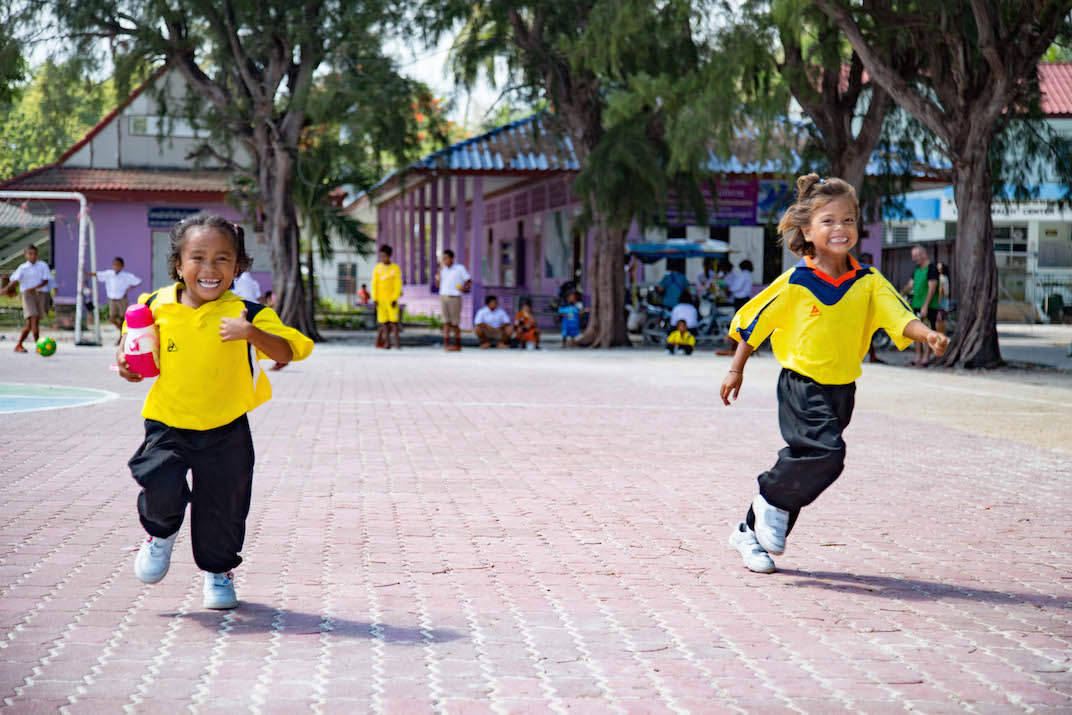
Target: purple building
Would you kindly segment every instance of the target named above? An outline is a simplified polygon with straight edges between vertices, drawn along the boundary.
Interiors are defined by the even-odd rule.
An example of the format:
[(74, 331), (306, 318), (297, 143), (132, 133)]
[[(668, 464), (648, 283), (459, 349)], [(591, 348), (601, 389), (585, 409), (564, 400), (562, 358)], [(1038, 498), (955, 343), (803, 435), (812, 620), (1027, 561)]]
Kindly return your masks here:
[[(471, 327), (471, 319), (487, 294), (497, 294), (507, 311), (515, 311), (522, 296), (532, 297), (536, 314), (545, 325), (551, 318), (546, 306), (564, 281), (576, 280), (586, 296), (593, 243), (593, 235), (575, 235), (571, 228), (582, 207), (570, 187), (579, 167), (569, 139), (554, 130), (544, 115), (534, 115), (453, 145), (387, 177), (347, 208), (351, 213), (376, 217), (378, 239), (394, 248), (394, 260), (403, 268), (403, 302), (408, 312), (439, 315), (439, 302), (432, 281), (441, 252), (449, 247), (473, 275), (473, 291), (463, 298), (463, 327)], [(701, 245), (713, 239), (728, 244), (732, 262), (753, 261), (757, 283), (763, 283), (765, 249), (790, 185), (773, 162), (742, 162), (737, 158), (721, 159), (711, 155), (708, 168), (718, 179), (705, 186), (709, 225), (696, 225), (696, 217), (669, 209), (666, 227), (641, 232), (634, 223), (628, 235), (628, 243), (657, 243), (678, 240)], [(881, 223), (866, 226), (860, 249), (881, 256)], [(634, 281), (658, 281), (666, 269), (662, 262), (637, 268)], [(780, 257), (765, 272), (776, 275), (797, 260)], [(701, 259), (689, 259), (686, 270), (689, 279), (701, 271)]]
[(178, 72), (160, 69), (54, 163), (0, 182), (0, 190), (80, 192), (89, 200), (88, 213), (95, 227), (97, 266), (77, 266), (78, 234), (78, 204), (72, 201), (32, 201), (35, 214), (46, 204), (52, 215), (50, 262), (55, 271), (57, 312), (66, 323), (76, 299), (81, 271), (110, 267), (112, 258), (122, 255), (128, 269), (143, 279), (142, 289), (149, 291), (171, 283), (167, 267), (168, 231), (173, 224), (185, 216), (202, 210), (215, 212), (244, 225), (254, 260), (253, 275), (267, 291), (271, 286), (270, 255), (265, 238), (226, 201), (230, 174), (210, 165), (196, 167), (190, 156), (199, 142), (197, 130), (184, 120), (165, 117), (157, 99), (159, 91), (166, 93), (172, 106), (179, 106), (186, 88)]

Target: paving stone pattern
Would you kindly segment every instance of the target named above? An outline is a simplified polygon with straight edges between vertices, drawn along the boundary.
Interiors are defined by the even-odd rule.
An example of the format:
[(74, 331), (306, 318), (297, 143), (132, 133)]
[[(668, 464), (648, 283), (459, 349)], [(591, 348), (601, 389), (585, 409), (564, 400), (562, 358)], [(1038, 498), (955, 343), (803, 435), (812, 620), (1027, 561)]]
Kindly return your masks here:
[[(1072, 469), (1069, 455), (915, 420), (909, 415), (859, 408), (848, 433), (847, 473), (803, 515), (774, 576), (749, 573), (725, 541), (779, 447), (771, 359), (758, 358), (749, 367), (742, 399), (730, 409), (714, 403), (726, 362), (705, 355), (683, 360), (650, 353), (374, 351), (368, 347), (320, 346), (311, 361), (271, 375), (277, 399), (251, 414), (257, 457), (254, 499), (237, 585), (242, 607), (230, 612), (205, 612), (184, 526), (167, 579), (147, 587), (132, 575), (133, 554), (143, 536), (133, 508), (137, 490), (124, 464), (141, 439), (140, 385), (126, 385), (107, 370), (107, 352), (69, 347), (52, 358), (0, 355), (0, 380), (102, 387), (120, 396), (99, 405), (0, 416), (0, 708), (13, 713), (311, 712), (374, 713), (1071, 712), (1072, 704)], [(872, 385), (914, 390), (911, 370), (869, 369), (859, 391)]]

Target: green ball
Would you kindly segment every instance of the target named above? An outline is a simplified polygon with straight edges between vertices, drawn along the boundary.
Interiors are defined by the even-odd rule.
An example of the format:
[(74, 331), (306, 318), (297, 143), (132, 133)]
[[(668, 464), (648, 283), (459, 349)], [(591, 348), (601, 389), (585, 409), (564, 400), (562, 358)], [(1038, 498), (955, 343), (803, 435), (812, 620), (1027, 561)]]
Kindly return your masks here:
[(56, 343), (51, 337), (46, 337), (38, 340), (36, 344), (36, 350), (38, 354), (45, 357), (53, 355), (56, 351), (57, 348)]

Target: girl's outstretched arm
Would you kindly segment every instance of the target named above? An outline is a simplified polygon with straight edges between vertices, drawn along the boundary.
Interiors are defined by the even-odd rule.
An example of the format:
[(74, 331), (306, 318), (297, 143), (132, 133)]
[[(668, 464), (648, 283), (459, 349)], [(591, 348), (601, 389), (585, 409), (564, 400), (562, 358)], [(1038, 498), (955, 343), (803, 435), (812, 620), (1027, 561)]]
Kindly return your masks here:
[(913, 320), (904, 327), (903, 335), (915, 341), (925, 343), (933, 350), (936, 357), (941, 357), (946, 351), (948, 347), (949, 341), (948, 337), (929, 328), (919, 320)]
[(737, 399), (743, 380), (743, 370), (746, 363), (753, 351), (752, 347), (743, 340), (738, 343), (737, 348), (726, 376), (723, 381), (720, 390), (720, 395), (725, 405), (729, 407), (731, 394), (734, 401)]

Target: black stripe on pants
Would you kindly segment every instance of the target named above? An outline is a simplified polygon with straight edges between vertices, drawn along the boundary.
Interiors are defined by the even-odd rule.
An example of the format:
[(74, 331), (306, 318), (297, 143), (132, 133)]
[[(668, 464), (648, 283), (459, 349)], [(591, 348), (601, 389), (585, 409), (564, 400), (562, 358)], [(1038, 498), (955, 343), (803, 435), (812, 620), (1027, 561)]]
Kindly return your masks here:
[[(145, 441), (128, 463), (133, 477), (142, 488), (137, 501), (140, 520), (149, 535), (165, 538), (178, 531), (182, 524), (187, 503), (191, 504), (191, 536), (194, 559), (199, 569), (217, 573), (229, 571), (240, 564), (245, 532), (245, 521), (250, 507), (254, 452), (247, 417), (243, 415), (230, 424), (206, 431), (173, 428), (153, 420), (145, 420)], [(189, 489), (186, 478), (187, 471), (192, 471), (193, 492)]]
[[(760, 493), (770, 505), (790, 512), (788, 531), (791, 531), (801, 508), (811, 503), (836, 480), (843, 470), (846, 448), (841, 434), (849, 424), (854, 406), (855, 384), (841, 385), (824, 385), (791, 370), (783, 369), (777, 384), (780, 430), (788, 446), (779, 451), (778, 460), (772, 468), (758, 477)], [(754, 528), (754, 513), (750, 506), (746, 519), (748, 526)]]

